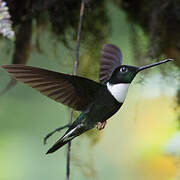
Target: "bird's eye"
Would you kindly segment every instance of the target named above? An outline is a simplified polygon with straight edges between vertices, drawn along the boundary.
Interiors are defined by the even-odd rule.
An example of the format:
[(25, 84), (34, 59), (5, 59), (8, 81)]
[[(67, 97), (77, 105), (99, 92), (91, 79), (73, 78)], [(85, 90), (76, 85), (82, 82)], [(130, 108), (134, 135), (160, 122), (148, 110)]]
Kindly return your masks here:
[(128, 71), (128, 68), (124, 66), (120, 68), (120, 72), (124, 72), (123, 73)]

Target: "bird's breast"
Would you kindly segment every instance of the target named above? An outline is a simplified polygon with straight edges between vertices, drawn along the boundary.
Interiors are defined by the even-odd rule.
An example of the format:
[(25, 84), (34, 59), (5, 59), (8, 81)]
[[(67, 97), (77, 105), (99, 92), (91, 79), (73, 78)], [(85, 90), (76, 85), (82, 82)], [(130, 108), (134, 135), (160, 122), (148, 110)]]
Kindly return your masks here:
[(108, 82), (107, 85), (106, 83), (107, 88), (111, 94), (119, 103), (123, 103), (126, 97), (128, 90), (130, 84), (128, 83), (126, 83), (112, 84)]

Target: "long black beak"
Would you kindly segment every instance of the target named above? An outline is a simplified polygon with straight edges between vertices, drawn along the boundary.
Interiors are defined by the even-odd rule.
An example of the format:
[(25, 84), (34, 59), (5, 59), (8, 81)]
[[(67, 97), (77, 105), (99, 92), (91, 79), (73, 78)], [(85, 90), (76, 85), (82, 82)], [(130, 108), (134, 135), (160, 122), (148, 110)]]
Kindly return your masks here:
[(170, 61), (173, 61), (173, 59), (165, 59), (165, 60), (158, 62), (148, 65), (142, 66), (137, 69), (137, 72), (142, 71), (142, 70), (156, 66)]

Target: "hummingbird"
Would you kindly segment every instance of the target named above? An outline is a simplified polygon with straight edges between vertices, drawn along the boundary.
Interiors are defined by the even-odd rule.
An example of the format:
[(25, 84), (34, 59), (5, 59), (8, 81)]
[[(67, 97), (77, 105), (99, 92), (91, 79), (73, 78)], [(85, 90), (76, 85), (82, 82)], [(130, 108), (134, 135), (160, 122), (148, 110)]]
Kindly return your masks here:
[(48, 150), (46, 154), (52, 153), (56, 151), (64, 145), (78, 136), (91, 129), (96, 126), (100, 130), (104, 128), (107, 120), (117, 112), (123, 104), (125, 100), (129, 86), (135, 77), (138, 73), (144, 70), (167, 62), (172, 61), (172, 59), (166, 59), (152, 64), (139, 67), (135, 66), (126, 65), (122, 65), (122, 55), (121, 51), (117, 46), (110, 44), (104, 44), (101, 50), (100, 63), (99, 82), (94, 81), (83, 77), (56, 72), (40, 68), (17, 64), (7, 65), (2, 66), (12, 77), (26, 84), (35, 89), (44, 95), (73, 109), (82, 112), (73, 123), (69, 127), (63, 136)]

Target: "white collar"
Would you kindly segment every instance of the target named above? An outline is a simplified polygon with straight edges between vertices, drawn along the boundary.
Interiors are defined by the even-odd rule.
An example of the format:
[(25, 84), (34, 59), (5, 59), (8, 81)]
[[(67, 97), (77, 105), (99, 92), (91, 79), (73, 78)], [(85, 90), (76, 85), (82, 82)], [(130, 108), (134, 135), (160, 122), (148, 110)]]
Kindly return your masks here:
[(106, 85), (108, 90), (109, 90), (112, 95), (118, 102), (123, 103), (126, 97), (129, 85), (131, 84), (127, 83), (123, 83), (115, 84), (110, 84), (109, 81)]

